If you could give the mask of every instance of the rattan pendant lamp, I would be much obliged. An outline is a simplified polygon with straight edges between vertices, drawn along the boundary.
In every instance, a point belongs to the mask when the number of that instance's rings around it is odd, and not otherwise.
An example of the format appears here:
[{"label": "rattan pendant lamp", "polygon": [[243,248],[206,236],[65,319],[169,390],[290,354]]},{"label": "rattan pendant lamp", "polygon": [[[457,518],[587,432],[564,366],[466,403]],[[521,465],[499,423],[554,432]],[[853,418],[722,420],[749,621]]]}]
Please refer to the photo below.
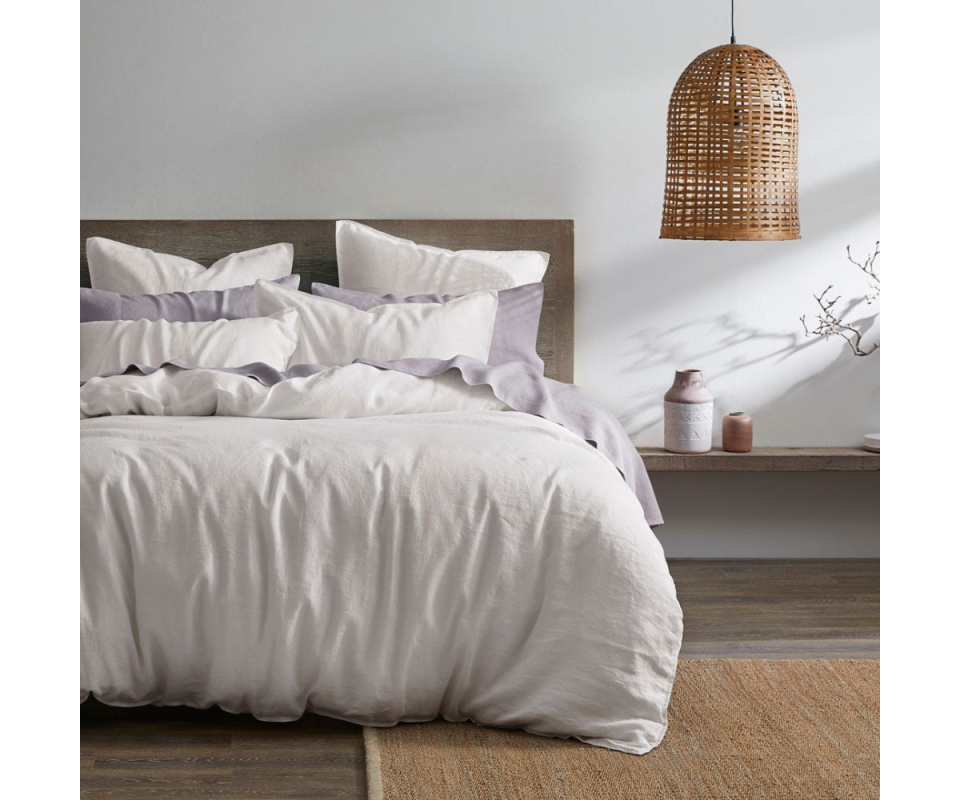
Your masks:
[{"label": "rattan pendant lamp", "polygon": [[786,74],[773,58],[755,47],[735,43],[734,4],[731,0],[731,42],[700,54],[679,77],[670,100],[668,115],[666,183],[660,238],[703,240],[787,240],[800,239],[797,179],[798,117],[794,91]]}]

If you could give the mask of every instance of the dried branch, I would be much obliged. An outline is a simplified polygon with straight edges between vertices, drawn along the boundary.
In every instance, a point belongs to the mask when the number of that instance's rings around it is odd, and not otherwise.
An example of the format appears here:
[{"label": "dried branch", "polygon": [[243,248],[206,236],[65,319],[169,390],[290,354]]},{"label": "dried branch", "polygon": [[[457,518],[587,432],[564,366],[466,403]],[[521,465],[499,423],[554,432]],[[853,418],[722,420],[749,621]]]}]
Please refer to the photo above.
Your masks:
[{"label": "dried branch", "polygon": [[[840,294],[830,300],[827,296],[834,286],[830,285],[819,295],[813,295],[820,309],[816,318],[816,325],[812,328],[808,326],[806,316],[801,316],[800,320],[807,336],[818,336],[828,339],[834,336],[839,336],[847,342],[856,356],[868,356],[879,349],[879,341],[864,349],[863,345],[863,332],[854,325],[847,323],[834,309],[841,298]],[[863,297],[867,303],[872,304],[880,295],[880,279],[876,271],[875,262],[880,251],[878,240],[874,252],[861,263],[854,260],[850,253],[850,246],[847,247],[847,259],[868,276],[870,291]]]},{"label": "dried branch", "polygon": [[864,262],[858,262],[853,259],[850,252],[850,245],[847,246],[847,259],[867,275],[870,280],[870,291],[865,297],[866,302],[870,304],[880,296],[880,279],[875,270],[875,263],[876,259],[880,253],[880,241],[875,242],[875,249],[873,253],[867,256]]}]

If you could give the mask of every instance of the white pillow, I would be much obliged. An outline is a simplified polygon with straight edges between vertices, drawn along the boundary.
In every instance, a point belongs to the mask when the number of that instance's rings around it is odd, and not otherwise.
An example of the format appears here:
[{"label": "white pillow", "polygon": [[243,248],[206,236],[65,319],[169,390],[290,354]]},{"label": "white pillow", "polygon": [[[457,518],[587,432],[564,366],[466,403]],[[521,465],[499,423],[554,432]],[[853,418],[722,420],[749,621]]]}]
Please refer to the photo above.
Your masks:
[{"label": "white pillow", "polygon": [[412,303],[380,306],[364,311],[336,301],[288,289],[267,281],[258,281],[255,286],[255,296],[260,314],[273,314],[285,308],[295,308],[300,315],[300,333],[298,345],[290,360],[290,365],[305,363],[332,366],[347,365],[359,358],[381,361],[420,357],[448,359],[461,354],[486,362],[489,354],[498,305],[497,292],[475,292],[444,304],[430,303]]},{"label": "white pillow", "polygon": [[158,366],[165,361],[180,358],[189,365],[207,367],[232,367],[261,362],[280,370],[284,370],[297,344],[298,321],[296,310],[288,309],[270,316],[236,320],[223,319],[209,322],[174,322],[163,320],[128,320],[87,322],[80,324],[80,381],[118,370],[131,365]]},{"label": "white pillow", "polygon": [[226,256],[207,268],[189,259],[160,253],[99,237],[87,238],[86,247],[92,288],[123,294],[156,294],[210,290],[222,290],[251,285],[258,279],[274,280],[291,274],[293,262],[293,246],[287,243],[275,244]]},{"label": "white pillow", "polygon": [[453,251],[422,245],[392,236],[353,221],[337,221],[336,244],[340,288],[379,294],[397,294],[403,296],[422,294],[464,294],[480,290],[501,290],[541,281],[548,265],[549,254],[533,251],[487,251],[471,250]]}]

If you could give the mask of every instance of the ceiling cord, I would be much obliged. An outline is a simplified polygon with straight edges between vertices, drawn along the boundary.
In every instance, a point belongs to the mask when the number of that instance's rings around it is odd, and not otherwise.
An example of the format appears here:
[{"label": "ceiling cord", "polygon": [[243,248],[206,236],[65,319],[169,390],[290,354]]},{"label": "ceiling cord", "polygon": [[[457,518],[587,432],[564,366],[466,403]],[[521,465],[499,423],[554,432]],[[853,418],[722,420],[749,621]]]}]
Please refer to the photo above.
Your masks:
[{"label": "ceiling cord", "polygon": [[731,35],[730,44],[736,44],[736,40],[734,24],[734,10],[735,0],[731,0],[731,14],[730,18],[731,24]]}]

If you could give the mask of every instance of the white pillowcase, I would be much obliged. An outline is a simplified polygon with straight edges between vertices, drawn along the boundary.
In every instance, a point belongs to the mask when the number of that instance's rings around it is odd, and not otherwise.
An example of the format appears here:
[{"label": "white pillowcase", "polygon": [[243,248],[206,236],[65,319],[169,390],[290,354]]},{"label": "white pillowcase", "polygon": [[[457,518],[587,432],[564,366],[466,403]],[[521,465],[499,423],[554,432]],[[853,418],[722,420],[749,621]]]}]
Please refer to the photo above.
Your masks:
[{"label": "white pillowcase", "polygon": [[424,245],[389,235],[353,221],[337,221],[336,244],[340,288],[379,294],[397,294],[403,296],[422,294],[444,294],[459,295],[481,290],[501,290],[541,281],[548,265],[549,254],[535,251],[484,251],[472,250],[452,251]]},{"label": "white pillowcase", "polygon": [[260,279],[273,280],[291,275],[293,261],[293,245],[285,243],[275,244],[226,256],[207,268],[191,260],[121,243],[100,237],[87,238],[86,247],[92,288],[123,294],[155,294],[227,289],[251,285]]},{"label": "white pillowcase", "polygon": [[80,381],[135,365],[156,366],[178,357],[189,365],[205,367],[232,367],[261,362],[280,370],[284,370],[297,345],[298,333],[297,311],[286,309],[270,316],[236,320],[219,320],[208,322],[172,322],[164,320],[128,320],[87,322],[80,324]]},{"label": "white pillowcase", "polygon": [[290,360],[290,365],[306,363],[333,366],[347,365],[359,358],[382,361],[421,357],[447,359],[461,354],[485,362],[489,355],[499,299],[494,291],[472,293],[446,303],[414,303],[378,306],[365,312],[333,300],[284,288],[272,282],[258,281],[255,286],[255,296],[260,314],[273,314],[285,308],[295,308],[300,316],[299,344]]}]

